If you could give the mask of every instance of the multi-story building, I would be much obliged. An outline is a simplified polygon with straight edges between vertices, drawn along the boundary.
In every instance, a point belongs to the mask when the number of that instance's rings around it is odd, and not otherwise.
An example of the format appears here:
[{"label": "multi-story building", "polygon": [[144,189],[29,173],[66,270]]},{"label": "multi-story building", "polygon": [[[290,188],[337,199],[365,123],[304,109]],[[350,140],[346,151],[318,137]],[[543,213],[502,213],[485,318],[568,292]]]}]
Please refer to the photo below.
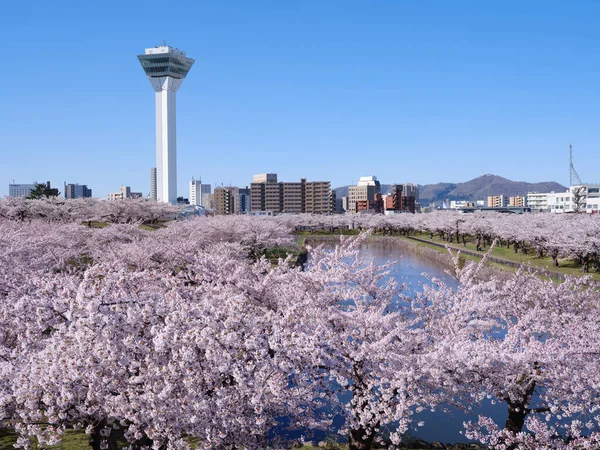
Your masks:
[{"label": "multi-story building", "polygon": [[345,212],[349,210],[349,200],[348,196],[342,196],[341,201],[341,207],[343,211],[341,212]]},{"label": "multi-story building", "polygon": [[32,184],[9,184],[9,197],[18,198],[28,197],[37,198],[42,198],[57,197],[61,192],[56,188],[51,188],[51,182],[48,181],[44,183],[39,183],[35,182]]},{"label": "multi-story building", "polygon": [[418,185],[411,183],[404,183],[402,186],[403,190],[403,194],[401,195],[408,197],[413,197],[415,198],[415,202],[418,206],[419,200],[419,190]]},{"label": "multi-story building", "polygon": [[487,201],[487,206],[491,208],[498,208],[507,207],[508,205],[508,197],[507,197],[503,195],[496,195],[494,196],[488,196]]},{"label": "multi-story building", "polygon": [[15,198],[24,197],[28,197],[35,188],[35,184],[16,184],[12,183],[14,184],[9,184],[9,197]]},{"label": "multi-story building", "polygon": [[236,214],[247,214],[250,210],[250,190],[247,186],[243,188],[239,188],[237,207]]},{"label": "multi-story building", "polygon": [[266,211],[265,206],[265,183],[256,183],[252,182],[250,185],[250,211]]},{"label": "multi-story building", "polygon": [[150,192],[149,196],[150,200],[155,201],[157,201],[157,171],[156,167],[150,169]]},{"label": "multi-story building", "polygon": [[360,177],[358,184],[355,186],[349,186],[348,191],[348,207],[347,211],[354,213],[357,213],[357,202],[372,201],[375,197],[376,194],[381,194],[381,190],[380,183],[375,176],[368,176],[364,177]]},{"label": "multi-story building", "polygon": [[550,193],[546,194],[547,198],[547,210],[553,213],[580,212],[585,212],[597,214],[600,210],[600,185],[596,184],[581,184],[583,185],[571,186],[567,191],[559,193]]},{"label": "multi-story building", "polygon": [[384,213],[385,209],[384,208],[385,204],[381,193],[375,194],[373,199],[369,200],[360,200],[356,202],[356,213],[368,213],[379,214]]},{"label": "multi-story building", "polygon": [[384,201],[385,206],[385,210],[392,210],[399,211],[403,210],[403,204],[402,200],[403,194],[403,186],[396,184],[392,186],[390,194],[385,196]]},{"label": "multi-story building", "polygon": [[121,186],[119,192],[113,193],[109,193],[107,199],[110,201],[120,200],[127,199],[131,199],[142,198],[142,192],[132,192],[129,186]]},{"label": "multi-story building", "polygon": [[276,174],[260,174],[258,175],[254,175],[250,188],[250,211],[263,211],[280,212],[281,208],[280,204],[276,204],[276,211],[267,208],[266,196],[267,194],[267,184],[271,185],[269,191],[270,198],[269,205],[272,208],[274,197],[279,198],[279,185]]},{"label": "multi-story building", "polygon": [[307,182],[305,186],[305,207],[304,212],[314,214],[331,214],[335,212],[336,208],[336,196],[335,191],[331,189],[331,183],[328,181],[316,181],[312,182]]},{"label": "multi-story building", "polygon": [[474,203],[473,202],[469,202],[465,200],[454,200],[450,201],[450,209],[457,209],[469,207],[473,207]]},{"label": "multi-story building", "polygon": [[255,176],[250,188],[250,211],[269,211],[274,214],[283,213],[298,213],[331,214],[335,209],[335,196],[331,189],[331,182],[307,182],[305,178],[297,182],[278,182],[276,174],[262,174]]},{"label": "multi-story building", "polygon": [[233,189],[226,187],[218,187],[214,189],[215,214],[220,215],[229,215],[234,213],[234,198],[235,198]]},{"label": "multi-story building", "polygon": [[302,178],[300,182],[285,182],[281,183],[282,191],[282,198],[283,202],[282,211],[286,213],[302,213],[306,212],[305,207],[306,184],[306,179]]},{"label": "multi-story building", "polygon": [[596,184],[588,184],[576,187],[574,187],[580,189],[584,187],[585,191],[581,192],[585,200],[580,205],[580,209],[585,211],[589,213],[600,213],[600,185]]},{"label": "multi-story building", "polygon": [[406,182],[403,186],[398,184],[392,185],[391,194],[385,197],[385,210],[395,211],[396,212],[405,211],[414,213],[416,210],[417,200],[415,196],[418,192],[418,188],[414,185]]},{"label": "multi-story building", "polygon": [[110,201],[120,200],[130,198],[131,192],[131,190],[129,186],[121,186],[119,192],[113,193],[109,193],[107,199]]},{"label": "multi-story building", "polygon": [[527,197],[521,196],[512,196],[510,197],[509,198],[509,206],[512,207],[524,207],[528,206],[527,203]]},{"label": "multi-story building", "polygon": [[207,195],[211,194],[211,184],[202,184],[201,180],[197,180],[193,177],[189,184],[189,200],[191,205],[198,205],[203,206],[206,208],[210,208]]},{"label": "multi-story building", "polygon": [[274,214],[281,213],[283,209],[283,194],[282,183],[265,183],[265,211],[272,211]]},{"label": "multi-story building", "polygon": [[533,211],[548,211],[548,197],[549,193],[543,193],[531,192],[527,194],[527,204],[531,209]]},{"label": "multi-story building", "polygon": [[215,205],[214,204],[214,194],[210,193],[203,193],[202,196],[201,201],[201,205],[199,206],[203,206],[206,209],[214,209]]},{"label": "multi-story building", "polygon": [[[335,204],[334,213],[337,214],[342,214],[346,211],[345,210],[343,206],[344,205],[344,201],[343,199],[348,197],[337,198],[337,196],[334,200]],[[337,191],[333,190],[332,191],[333,196],[336,196],[336,192]]]},{"label": "multi-story building", "polygon": [[64,196],[66,199],[87,198],[92,198],[92,189],[88,189],[87,185],[71,184],[67,184],[65,181],[64,186]]}]

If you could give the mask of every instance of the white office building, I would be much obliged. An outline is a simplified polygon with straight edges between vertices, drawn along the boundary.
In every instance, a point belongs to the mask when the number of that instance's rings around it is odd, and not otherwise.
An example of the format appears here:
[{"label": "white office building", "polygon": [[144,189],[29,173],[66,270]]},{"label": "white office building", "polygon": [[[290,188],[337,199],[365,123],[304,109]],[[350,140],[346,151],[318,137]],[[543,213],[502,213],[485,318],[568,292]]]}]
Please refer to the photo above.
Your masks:
[{"label": "white office building", "polygon": [[156,171],[157,201],[166,202],[173,204],[177,204],[176,129],[176,93],[194,62],[191,58],[186,57],[185,52],[166,45],[146,49],[143,55],[137,56],[156,94]]},{"label": "white office building", "polygon": [[357,213],[357,202],[362,201],[373,201],[376,194],[381,194],[381,189],[380,182],[378,181],[376,176],[365,176],[359,178],[359,183],[355,186],[349,186],[348,191],[348,211],[352,213]]},{"label": "white office building", "polygon": [[192,179],[189,184],[189,199],[190,205],[196,205],[203,206],[206,208],[210,208],[210,204],[211,184],[202,184],[201,180],[197,180],[192,177]]},{"label": "white office building", "polygon": [[35,184],[9,184],[9,197],[15,198],[24,197],[28,197],[35,188]]},{"label": "white office building", "polygon": [[600,185],[582,184],[583,185],[571,186],[568,191],[557,193],[551,193],[547,194],[547,210],[553,213],[584,212],[597,214],[600,210]]}]

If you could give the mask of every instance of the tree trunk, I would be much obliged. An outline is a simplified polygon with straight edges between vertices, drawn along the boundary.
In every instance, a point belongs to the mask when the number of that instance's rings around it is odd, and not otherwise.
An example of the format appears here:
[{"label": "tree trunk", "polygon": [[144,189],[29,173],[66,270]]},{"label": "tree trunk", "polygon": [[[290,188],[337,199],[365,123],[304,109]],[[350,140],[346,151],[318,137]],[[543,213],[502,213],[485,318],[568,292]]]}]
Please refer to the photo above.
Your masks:
[{"label": "tree trunk", "polygon": [[349,436],[349,450],[370,450],[375,436],[375,432],[373,430],[369,435],[364,428],[359,428],[357,429],[351,429]]},{"label": "tree trunk", "polygon": [[103,420],[94,426],[93,431],[91,435],[91,440],[90,444],[93,450],[117,450],[117,439],[115,431],[111,425],[104,420]]},{"label": "tree trunk", "polygon": [[559,254],[558,250],[553,250],[551,254],[552,259],[554,267],[558,267],[558,258]]},{"label": "tree trunk", "polygon": [[527,415],[526,404],[520,403],[508,403],[508,417],[505,424],[505,428],[510,431],[517,433],[521,431],[524,425],[525,419]]},{"label": "tree trunk", "polygon": [[[529,408],[536,384],[534,380],[524,380],[526,386],[524,394],[522,399],[514,401],[505,398],[508,406],[508,416],[505,425],[505,429],[515,434],[521,432],[526,418],[531,411]],[[508,450],[515,450],[518,446],[515,444],[508,446]]]},{"label": "tree trunk", "polygon": [[582,270],[584,273],[588,273],[589,271],[589,257],[587,256],[585,256],[581,258],[581,264]]}]

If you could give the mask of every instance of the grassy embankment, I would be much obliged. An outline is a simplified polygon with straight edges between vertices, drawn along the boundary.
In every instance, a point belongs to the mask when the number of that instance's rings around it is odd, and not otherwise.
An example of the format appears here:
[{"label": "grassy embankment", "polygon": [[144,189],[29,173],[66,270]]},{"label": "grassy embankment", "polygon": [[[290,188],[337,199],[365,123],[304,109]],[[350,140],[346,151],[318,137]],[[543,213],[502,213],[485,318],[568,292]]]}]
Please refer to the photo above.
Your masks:
[{"label": "grassy embankment", "polygon": [[[537,257],[534,251],[529,250],[528,254],[524,254],[519,250],[516,254],[513,248],[501,247],[496,245],[492,251],[491,256],[508,261],[531,266],[535,268],[557,272],[566,275],[574,275],[578,276],[585,275],[590,275],[596,281],[600,281],[600,274],[593,272],[586,274],[583,273],[581,267],[572,259],[567,258],[563,259],[559,259],[559,267],[553,266],[551,257],[545,257],[541,258]],[[426,242],[418,242],[418,245],[426,245],[439,251],[446,252],[446,249],[431,245],[427,245],[428,242],[434,242],[440,244],[448,245],[452,248],[458,250],[465,249],[478,254],[482,256],[486,254],[490,247],[487,247],[477,252],[475,242],[467,242],[466,245],[453,243],[449,244],[445,241],[442,241],[437,235],[431,240],[429,234],[423,233],[414,235],[415,238],[421,239]],[[499,264],[491,263],[492,266],[500,267],[504,270],[515,270],[507,266],[503,266]],[[477,260],[480,259],[469,255],[463,255],[464,258],[470,260]]]},{"label": "grassy embankment", "polygon": [[[514,263],[528,265],[534,268],[556,272],[566,275],[589,275],[596,281],[600,281],[600,273],[596,273],[592,271],[588,274],[583,273],[580,266],[574,260],[569,258],[559,259],[559,267],[553,266],[551,257],[545,257],[541,258],[537,257],[534,251],[529,250],[527,254],[523,254],[520,249],[516,254],[513,248],[501,247],[496,245],[492,251],[491,256]],[[485,247],[481,251],[477,251],[475,242],[467,242],[465,246],[461,243],[456,243],[450,244],[436,236],[431,239],[429,233],[419,233],[410,236],[420,240],[411,239],[398,235],[393,235],[394,238],[405,239],[416,245],[429,248],[439,252],[447,254],[447,249],[431,243],[446,245],[456,250],[467,250],[475,253],[481,256],[476,256],[468,255],[463,253],[460,257],[461,261],[479,261],[488,251],[490,247]],[[336,230],[332,233],[328,231],[307,232],[295,232],[294,234],[298,236],[298,242],[301,245],[307,237],[313,237],[339,235],[356,235],[360,233],[360,230]],[[509,266],[494,262],[488,261],[486,265],[505,271],[514,271],[515,269]],[[372,236],[383,237],[383,235],[377,233]]]},{"label": "grassy embankment", "polygon": [[[62,442],[54,446],[49,447],[45,447],[45,450],[87,450],[92,448],[89,442],[89,436],[85,434],[83,430],[67,430]],[[14,445],[16,442],[16,434],[0,428],[0,450],[14,450]],[[347,444],[325,441],[325,446],[315,446],[307,445],[297,448],[299,450],[348,450]],[[401,449],[420,448],[427,448],[428,444],[423,441],[416,439],[414,445],[409,444],[405,447],[401,447]],[[447,446],[448,449],[460,449],[471,448],[464,444],[460,444],[453,446]],[[125,441],[118,441],[118,448],[121,449],[127,445]],[[32,446],[34,450],[43,450],[34,443]],[[192,449],[196,448],[195,442],[190,441]]]},{"label": "grassy embankment", "polygon": [[[89,437],[82,431],[68,430],[63,440],[60,444],[50,447],[46,447],[49,449],[64,450],[74,450],[91,449],[89,442]],[[0,429],[0,450],[13,450],[16,448],[12,445],[16,443],[17,438],[16,434],[4,429]],[[33,449],[39,449],[37,445],[33,444]]]}]

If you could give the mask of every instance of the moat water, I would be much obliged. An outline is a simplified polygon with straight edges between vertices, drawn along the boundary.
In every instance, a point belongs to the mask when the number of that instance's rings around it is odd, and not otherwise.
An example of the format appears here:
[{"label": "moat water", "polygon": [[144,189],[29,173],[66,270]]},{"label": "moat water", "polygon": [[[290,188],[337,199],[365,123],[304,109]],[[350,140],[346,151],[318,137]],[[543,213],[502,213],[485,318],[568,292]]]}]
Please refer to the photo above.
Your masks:
[{"label": "moat water", "polygon": [[[447,266],[401,246],[393,239],[383,239],[379,240],[369,240],[363,243],[360,250],[360,255],[366,264],[373,262],[377,265],[382,265],[393,260],[396,264],[390,268],[391,275],[400,283],[405,283],[407,287],[405,294],[414,294],[422,290],[423,284],[430,282],[425,273],[432,277],[441,278],[451,285],[456,285],[455,280],[447,272]],[[500,425],[504,425],[507,415],[505,405],[488,403],[468,414],[456,408],[450,408],[449,412],[443,412],[439,410],[422,412],[414,416],[414,425],[423,420],[424,424],[421,428],[416,426],[408,432],[411,437],[419,438],[429,442],[439,441],[445,443],[469,442],[461,432],[465,432],[463,423],[468,421],[477,422],[479,414],[491,417]],[[314,438],[321,439],[325,436],[318,433]],[[325,243],[327,247],[334,243]]]}]

